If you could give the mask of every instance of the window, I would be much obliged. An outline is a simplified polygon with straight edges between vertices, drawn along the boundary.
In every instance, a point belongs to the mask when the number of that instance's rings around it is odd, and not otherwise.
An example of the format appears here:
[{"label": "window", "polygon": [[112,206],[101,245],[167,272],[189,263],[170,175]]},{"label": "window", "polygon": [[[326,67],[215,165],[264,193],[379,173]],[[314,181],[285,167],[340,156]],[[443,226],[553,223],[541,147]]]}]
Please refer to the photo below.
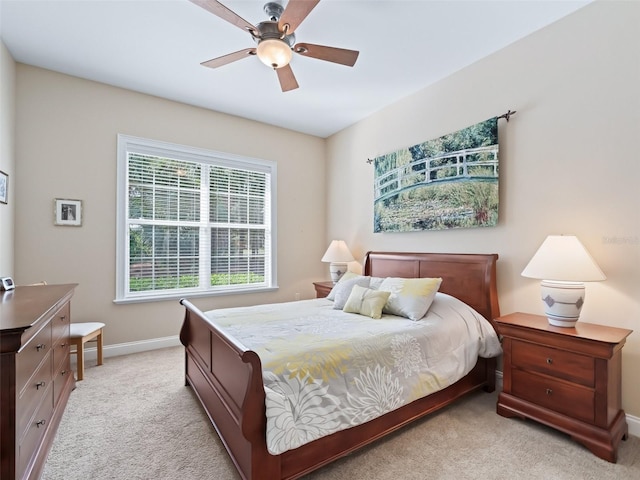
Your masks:
[{"label": "window", "polygon": [[276,288],[275,261],[275,162],[245,158],[190,147],[120,135],[118,141],[117,277],[116,284],[116,302],[128,302],[189,296],[248,292]]}]

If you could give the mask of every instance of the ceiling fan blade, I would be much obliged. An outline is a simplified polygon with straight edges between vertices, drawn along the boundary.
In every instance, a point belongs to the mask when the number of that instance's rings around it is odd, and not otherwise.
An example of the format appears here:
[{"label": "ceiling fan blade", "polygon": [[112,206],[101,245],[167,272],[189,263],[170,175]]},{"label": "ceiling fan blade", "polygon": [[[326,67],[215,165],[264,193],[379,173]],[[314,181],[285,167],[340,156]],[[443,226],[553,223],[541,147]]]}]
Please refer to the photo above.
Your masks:
[{"label": "ceiling fan blade", "polygon": [[277,69],[276,68],[276,72],[283,92],[289,91],[298,88],[299,86],[290,65],[289,64],[285,66]]},{"label": "ceiling fan blade", "polygon": [[289,0],[287,5],[278,22],[278,27],[281,32],[284,31],[285,24],[289,24],[287,34],[293,33],[296,29],[313,9],[318,4],[320,0]]},{"label": "ceiling fan blade", "polygon": [[189,0],[193,3],[201,7],[217,16],[246,31],[256,31],[256,27],[251,24],[242,18],[234,12],[216,0]]},{"label": "ceiling fan blade", "polygon": [[248,48],[243,50],[232,53],[219,57],[201,63],[201,65],[211,68],[216,68],[238,60],[248,57],[256,55],[256,48]]},{"label": "ceiling fan blade", "polygon": [[304,43],[299,43],[294,46],[293,50],[301,55],[327,61],[352,67],[356,63],[359,53],[358,51],[312,44]]}]

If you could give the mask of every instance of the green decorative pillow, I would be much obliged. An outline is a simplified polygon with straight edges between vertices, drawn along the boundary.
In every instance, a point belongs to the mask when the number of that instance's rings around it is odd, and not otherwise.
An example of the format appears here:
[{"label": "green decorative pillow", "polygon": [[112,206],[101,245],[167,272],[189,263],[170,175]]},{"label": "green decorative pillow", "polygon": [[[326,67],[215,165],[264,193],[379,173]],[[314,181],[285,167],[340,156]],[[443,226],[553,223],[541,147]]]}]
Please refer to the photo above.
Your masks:
[{"label": "green decorative pillow", "polygon": [[391,292],[374,290],[356,285],[352,289],[351,293],[344,306],[343,311],[349,313],[355,313],[368,316],[374,319],[380,319],[382,315],[382,310],[390,295]]},{"label": "green decorative pillow", "polygon": [[385,279],[379,287],[379,291],[386,291],[390,292],[390,296],[382,312],[405,317],[415,321],[421,319],[427,312],[442,282],[442,278],[397,278],[391,277]]}]

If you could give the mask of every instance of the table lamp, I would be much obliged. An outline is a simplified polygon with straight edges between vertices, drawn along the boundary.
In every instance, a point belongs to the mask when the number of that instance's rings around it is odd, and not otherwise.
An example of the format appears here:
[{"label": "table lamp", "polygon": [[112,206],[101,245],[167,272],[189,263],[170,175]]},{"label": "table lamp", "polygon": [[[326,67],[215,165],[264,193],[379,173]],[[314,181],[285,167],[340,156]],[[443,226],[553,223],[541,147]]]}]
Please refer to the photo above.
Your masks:
[{"label": "table lamp", "polygon": [[343,240],[333,240],[321,260],[323,262],[330,262],[330,273],[333,283],[337,283],[340,278],[344,275],[348,268],[347,263],[355,260],[348,248],[346,244]]},{"label": "table lamp", "polygon": [[601,281],[607,278],[576,236],[570,235],[550,235],[545,240],[522,272],[522,276],[541,280],[541,290],[545,313],[551,325],[562,327],[574,327],[578,320],[585,296],[585,281]]}]

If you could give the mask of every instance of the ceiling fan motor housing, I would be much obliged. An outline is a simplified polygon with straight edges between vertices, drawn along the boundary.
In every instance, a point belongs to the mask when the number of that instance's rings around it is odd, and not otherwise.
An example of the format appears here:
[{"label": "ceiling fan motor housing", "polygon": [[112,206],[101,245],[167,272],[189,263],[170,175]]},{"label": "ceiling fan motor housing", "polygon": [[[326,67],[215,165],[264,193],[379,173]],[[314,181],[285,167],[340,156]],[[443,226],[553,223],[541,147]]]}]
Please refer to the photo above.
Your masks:
[{"label": "ceiling fan motor housing", "polygon": [[295,34],[283,35],[283,33],[278,29],[278,25],[277,21],[263,21],[257,25],[257,34],[253,35],[254,40],[258,43],[262,40],[269,39],[277,39],[282,40],[292,48],[295,43]]}]

